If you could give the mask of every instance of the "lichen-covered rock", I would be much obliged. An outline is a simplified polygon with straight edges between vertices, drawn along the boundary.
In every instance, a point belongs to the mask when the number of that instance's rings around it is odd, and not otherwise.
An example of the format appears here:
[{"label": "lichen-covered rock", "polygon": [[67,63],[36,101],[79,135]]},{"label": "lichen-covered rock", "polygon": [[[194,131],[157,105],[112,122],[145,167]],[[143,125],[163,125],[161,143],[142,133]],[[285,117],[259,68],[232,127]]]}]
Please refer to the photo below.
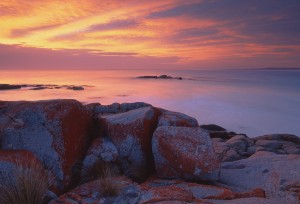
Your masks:
[{"label": "lichen-covered rock", "polygon": [[222,168],[220,176],[220,182],[226,185],[233,190],[248,190],[256,188],[261,188],[265,190],[267,198],[273,198],[277,199],[279,203],[297,203],[297,193],[300,189],[298,185],[300,182],[300,155],[279,155],[275,153],[263,151],[259,151],[247,159],[244,159],[232,162],[226,162],[222,163]]},{"label": "lichen-covered rock", "polygon": [[29,167],[33,165],[41,165],[42,167],[42,164],[38,159],[32,152],[25,150],[0,150],[0,176],[1,178],[1,174],[9,174],[13,172],[17,166],[25,167]]},{"label": "lichen-covered rock", "polygon": [[220,162],[215,153],[213,147],[212,142],[206,130],[197,127],[195,128],[183,127],[161,126],[163,127],[158,127],[154,133],[152,141],[152,149],[155,162],[156,174],[161,178],[171,179],[180,178],[191,180],[201,180],[214,181],[218,179],[220,167]]},{"label": "lichen-covered rock", "polygon": [[140,203],[151,203],[173,201],[180,201],[184,203],[210,203],[209,200],[216,200],[220,201],[225,200],[231,200],[239,198],[256,197],[264,198],[265,196],[263,189],[254,189],[250,191],[242,192],[235,192],[227,188],[201,184],[182,181],[183,180],[168,180],[158,179],[154,177],[149,179],[140,186],[142,191]]},{"label": "lichen-covered rock", "polygon": [[53,173],[56,178],[56,186],[58,190],[62,191],[69,187],[72,176],[72,169],[78,160],[82,159],[87,149],[89,141],[89,134],[91,122],[91,118],[86,109],[78,101],[72,100],[50,100],[48,101],[26,102],[2,102],[0,105],[0,124],[1,148],[9,150],[18,149],[29,150],[35,154],[43,163],[48,168],[53,170]]},{"label": "lichen-covered rock", "polygon": [[161,114],[159,118],[158,127],[161,126],[174,126],[193,127],[197,127],[198,125],[198,123],[196,119],[192,117],[186,115],[182,113],[169,111],[167,110],[161,109]]},{"label": "lichen-covered rock", "polygon": [[116,182],[118,187],[118,191],[117,195],[113,196],[107,196],[103,195],[101,188],[100,180],[95,180],[81,185],[60,196],[60,197],[52,201],[48,204],[60,204],[64,203],[81,204],[87,204],[91,203],[104,204],[128,204],[126,203],[134,204],[138,204],[140,197],[140,190],[139,186],[127,178],[125,177],[116,177],[112,178],[112,182]]},{"label": "lichen-covered rock", "polygon": [[179,201],[187,203],[192,203],[195,199],[192,192],[187,189],[174,185],[165,186],[161,186],[151,187],[153,186],[148,187],[144,185],[143,188],[142,196],[140,202],[141,203],[155,203],[165,201],[165,202],[170,201]]},{"label": "lichen-covered rock", "polygon": [[151,170],[152,166],[151,141],[152,135],[156,127],[159,113],[158,110],[152,107],[145,107],[123,113],[112,115],[104,116],[100,116],[100,120],[105,124],[107,135],[112,141],[118,150],[122,166],[124,171],[127,171],[129,169],[139,169],[142,171]]},{"label": "lichen-covered rock", "polygon": [[95,180],[81,185],[63,195],[56,199],[51,201],[50,204],[72,203],[73,204],[91,203],[104,204],[108,203],[117,204],[135,204],[158,203],[215,203],[209,201],[214,200],[222,201],[225,200],[232,200],[239,198],[244,198],[255,197],[264,198],[264,191],[260,189],[255,189],[251,191],[243,192],[235,192],[229,189],[221,187],[185,182],[181,180],[166,180],[158,179],[154,177],[149,179],[141,185],[138,185],[127,178],[123,177],[110,178],[118,183],[119,191],[117,195],[113,196],[105,196],[101,191],[101,187],[100,180]]}]

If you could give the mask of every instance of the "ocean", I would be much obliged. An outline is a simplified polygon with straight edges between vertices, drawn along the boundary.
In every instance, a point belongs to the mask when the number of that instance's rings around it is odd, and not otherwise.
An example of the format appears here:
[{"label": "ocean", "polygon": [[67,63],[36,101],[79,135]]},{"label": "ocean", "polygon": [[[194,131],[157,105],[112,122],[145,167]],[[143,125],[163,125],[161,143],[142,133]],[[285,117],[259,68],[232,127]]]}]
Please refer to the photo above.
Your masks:
[{"label": "ocean", "polygon": [[[155,106],[178,112],[181,112],[196,118],[200,124],[217,124],[231,131],[246,134],[250,137],[276,133],[288,133],[300,136],[300,70],[230,70],[214,71],[192,70],[91,70],[84,71],[74,70],[55,71],[18,70],[0,70],[0,84],[45,84],[68,85],[87,85],[84,90],[79,91],[60,89],[28,90],[28,88],[0,91],[0,100],[10,101],[29,100],[63,99],[70,98],[76,99],[85,104],[97,102],[104,104],[131,102],[146,102]],[[138,79],[137,76],[152,75],[161,75],[163,74],[183,78],[183,80],[169,79]]]}]

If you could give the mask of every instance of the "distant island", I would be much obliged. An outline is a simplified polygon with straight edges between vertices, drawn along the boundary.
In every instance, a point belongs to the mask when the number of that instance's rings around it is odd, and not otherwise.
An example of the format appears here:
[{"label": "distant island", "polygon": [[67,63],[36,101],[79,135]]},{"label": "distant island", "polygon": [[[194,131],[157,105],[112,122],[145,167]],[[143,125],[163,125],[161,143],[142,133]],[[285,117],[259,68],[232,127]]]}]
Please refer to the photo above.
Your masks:
[{"label": "distant island", "polygon": [[300,70],[300,68],[287,68],[273,67],[269,67],[267,68],[261,68],[261,70]]},{"label": "distant island", "polygon": [[181,80],[184,78],[180,77],[174,77],[166,75],[155,76],[151,76],[148,75],[144,76],[139,76],[135,78],[148,79],[174,79]]}]

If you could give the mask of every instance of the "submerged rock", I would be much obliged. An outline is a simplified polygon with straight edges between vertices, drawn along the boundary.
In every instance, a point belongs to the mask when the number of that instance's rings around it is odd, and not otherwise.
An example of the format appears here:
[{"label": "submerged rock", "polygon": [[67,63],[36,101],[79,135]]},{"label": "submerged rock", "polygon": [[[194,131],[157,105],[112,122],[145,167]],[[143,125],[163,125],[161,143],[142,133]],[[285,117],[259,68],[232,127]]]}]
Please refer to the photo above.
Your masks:
[{"label": "submerged rock", "polygon": [[75,91],[78,90],[84,90],[84,87],[80,86],[69,86],[68,89],[75,90]]},{"label": "submerged rock", "polygon": [[47,87],[39,86],[37,87],[31,88],[28,90],[42,90],[47,89]]},{"label": "submerged rock", "polygon": [[156,129],[153,136],[152,143],[152,149],[154,157],[157,176],[161,178],[172,179],[182,178],[188,180],[196,180],[213,181],[218,180],[220,168],[220,162],[214,151],[211,139],[206,131],[198,127],[194,128],[163,126]]}]

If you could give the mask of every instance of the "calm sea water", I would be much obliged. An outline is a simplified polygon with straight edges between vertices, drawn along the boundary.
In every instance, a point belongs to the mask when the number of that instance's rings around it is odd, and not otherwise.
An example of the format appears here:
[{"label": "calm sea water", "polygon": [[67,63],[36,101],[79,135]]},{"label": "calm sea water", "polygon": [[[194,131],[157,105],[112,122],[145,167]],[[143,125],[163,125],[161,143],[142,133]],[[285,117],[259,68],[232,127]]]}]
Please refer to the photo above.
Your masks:
[{"label": "calm sea water", "polygon": [[[112,70],[90,71],[22,71],[0,70],[0,83],[19,84],[46,84],[69,85],[92,85],[83,91],[75,91],[62,89],[44,90],[16,90],[0,91],[0,100],[38,100],[68,98],[73,98],[85,103],[97,102],[105,104],[142,101],[163,108],[187,114],[196,118],[200,124],[218,124],[229,130],[253,136],[275,133],[288,133],[300,136],[300,71],[270,71],[237,70],[215,71],[199,71],[183,70],[179,71],[135,70]],[[185,80],[139,79],[134,77],[144,75],[159,75],[166,74],[176,77],[181,76]]]}]

